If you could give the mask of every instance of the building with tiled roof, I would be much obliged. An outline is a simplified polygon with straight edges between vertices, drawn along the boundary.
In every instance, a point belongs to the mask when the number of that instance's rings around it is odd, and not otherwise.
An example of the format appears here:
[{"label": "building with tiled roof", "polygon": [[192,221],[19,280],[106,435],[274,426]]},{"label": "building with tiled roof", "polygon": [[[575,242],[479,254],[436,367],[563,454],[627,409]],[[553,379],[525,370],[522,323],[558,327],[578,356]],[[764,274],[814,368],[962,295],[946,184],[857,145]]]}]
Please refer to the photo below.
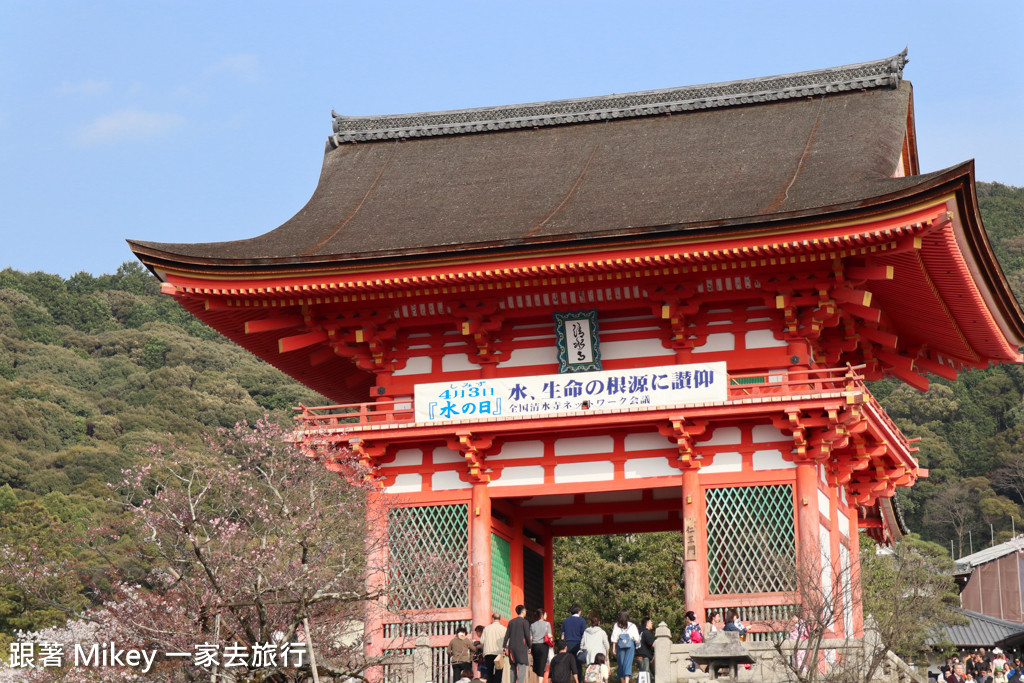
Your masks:
[{"label": "building with tiled roof", "polygon": [[[284,224],[249,239],[186,245],[129,240],[134,253],[163,281],[163,291],[223,335],[343,406],[301,409],[300,421],[309,453],[342,472],[350,450],[373,474],[385,497],[447,544],[422,548],[419,553],[455,552],[462,563],[451,579],[401,598],[440,648],[456,623],[480,623],[520,602],[552,611],[554,537],[666,530],[683,532],[686,604],[698,613],[733,608],[762,631],[788,618],[798,600],[797,574],[838,590],[843,604],[833,632],[858,636],[864,627],[855,579],[861,529],[883,543],[899,537],[899,516],[887,501],[922,476],[913,447],[864,384],[888,375],[925,390],[930,373],[952,379],[965,369],[1023,360],[1024,317],[1002,274],[980,221],[972,162],[923,173],[918,161],[912,86],[903,79],[905,52],[882,60],[781,76],[581,99],[418,114],[334,118],[319,181],[308,203]],[[365,617],[371,652],[412,646],[402,618],[372,610]],[[396,572],[416,572],[415,553],[395,557]]]}]

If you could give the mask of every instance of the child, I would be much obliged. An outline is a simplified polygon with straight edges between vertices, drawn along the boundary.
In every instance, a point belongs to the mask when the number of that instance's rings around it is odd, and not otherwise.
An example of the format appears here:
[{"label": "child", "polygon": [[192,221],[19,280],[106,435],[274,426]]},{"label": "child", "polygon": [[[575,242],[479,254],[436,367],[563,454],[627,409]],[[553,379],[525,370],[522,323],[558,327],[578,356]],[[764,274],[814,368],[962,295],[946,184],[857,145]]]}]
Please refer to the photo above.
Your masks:
[{"label": "child", "polygon": [[592,664],[587,667],[584,677],[584,683],[608,683],[608,679],[610,674],[609,668],[606,662],[606,656],[602,653],[597,653]]}]

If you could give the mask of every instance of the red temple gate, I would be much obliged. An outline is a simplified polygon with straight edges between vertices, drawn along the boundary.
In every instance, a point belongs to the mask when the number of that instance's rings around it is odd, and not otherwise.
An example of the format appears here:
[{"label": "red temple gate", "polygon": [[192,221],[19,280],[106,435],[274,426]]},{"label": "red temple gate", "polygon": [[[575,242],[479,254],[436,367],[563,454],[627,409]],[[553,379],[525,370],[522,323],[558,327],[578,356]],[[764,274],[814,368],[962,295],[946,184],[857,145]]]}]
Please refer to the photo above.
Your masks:
[{"label": "red temple gate", "polygon": [[[183,306],[232,340],[339,403],[300,411],[311,449],[329,462],[334,448],[352,448],[381,480],[381,494],[400,503],[394,514],[424,530],[422,548],[392,548],[394,571],[415,572],[418,552],[450,556],[465,572],[395,599],[402,614],[377,609],[367,619],[372,652],[405,648],[424,630],[441,647],[463,623],[480,624],[522,602],[552,611],[554,537],[673,530],[685,533],[685,590],[688,609],[736,608],[748,623],[783,620],[800,600],[798,578],[813,576],[842,603],[834,633],[856,636],[863,626],[856,575],[859,530],[883,540],[897,534],[891,496],[923,475],[911,446],[863,384],[888,374],[925,390],[929,373],[952,379],[964,368],[1019,361],[1024,322],[980,226],[971,163],[928,174],[919,174],[910,85],[902,81],[903,54],[886,60],[771,78],[588,99],[407,116],[336,117],[319,185],[307,206],[278,229],[246,241],[191,245],[131,241],[133,250]],[[692,394],[698,371],[713,395]]]}]

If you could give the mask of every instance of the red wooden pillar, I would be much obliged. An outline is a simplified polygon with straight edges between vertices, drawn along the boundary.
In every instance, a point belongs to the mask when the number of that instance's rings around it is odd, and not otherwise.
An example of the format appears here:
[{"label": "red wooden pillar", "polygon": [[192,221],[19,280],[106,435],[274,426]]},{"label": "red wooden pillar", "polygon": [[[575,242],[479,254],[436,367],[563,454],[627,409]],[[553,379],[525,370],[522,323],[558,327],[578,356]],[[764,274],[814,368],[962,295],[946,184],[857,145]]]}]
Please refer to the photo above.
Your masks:
[{"label": "red wooden pillar", "polygon": [[[368,595],[380,594],[385,587],[388,549],[387,544],[388,528],[385,508],[379,492],[372,492],[367,495],[366,506],[366,514],[369,524],[365,544],[367,559],[366,587]],[[378,657],[383,654],[383,610],[379,600],[366,600],[364,617],[365,651],[368,657]]]},{"label": "red wooden pillar", "polygon": [[[797,520],[796,551],[797,589],[820,590],[822,575],[821,571],[820,524],[818,505],[818,476],[816,464],[813,460],[796,460],[796,496]],[[812,598],[812,595],[803,595],[802,599]]]},{"label": "red wooden pillar", "polygon": [[704,622],[704,603],[707,587],[705,541],[702,533],[701,514],[701,498],[699,476],[699,467],[691,466],[683,471],[682,509],[685,557],[684,562],[684,584],[686,609],[694,612],[700,622]]},{"label": "red wooden pillar", "polygon": [[470,512],[470,551],[471,555],[470,588],[470,604],[473,626],[490,624],[491,606],[491,502],[486,483],[477,483],[473,485]]},{"label": "red wooden pillar", "polygon": [[859,549],[859,507],[855,504],[850,504],[848,514],[850,524],[849,528],[850,554],[850,565],[852,592],[852,626],[853,634],[847,634],[857,638],[863,637],[864,624],[863,613],[863,603],[861,579],[861,569]]}]

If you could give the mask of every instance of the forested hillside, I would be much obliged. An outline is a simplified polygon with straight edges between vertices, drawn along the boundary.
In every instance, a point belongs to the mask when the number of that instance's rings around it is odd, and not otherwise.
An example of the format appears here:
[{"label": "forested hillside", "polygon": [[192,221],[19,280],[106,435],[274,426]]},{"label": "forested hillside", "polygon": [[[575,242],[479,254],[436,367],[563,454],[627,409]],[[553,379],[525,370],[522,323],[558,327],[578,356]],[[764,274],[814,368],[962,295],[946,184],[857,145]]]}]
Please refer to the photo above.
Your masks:
[{"label": "forested hillside", "polygon": [[[206,431],[261,417],[269,409],[285,419],[292,405],[329,403],[200,324],[159,291],[159,282],[136,263],[125,263],[115,274],[95,277],[83,272],[67,279],[42,273],[0,272],[0,546],[40,534],[50,519],[91,527],[120,512],[108,502],[108,484],[116,481],[123,469],[137,463],[147,443],[197,442]],[[919,437],[920,463],[931,470],[929,478],[898,497],[909,527],[925,538],[964,553],[1007,537],[1015,526],[1024,529],[1024,368],[1007,366],[966,373],[957,383],[934,379],[927,395],[892,380],[875,383],[874,390],[890,413],[910,437]],[[654,564],[659,577],[618,575],[606,580],[587,568],[615,566],[626,551],[613,540],[584,539],[559,545],[567,571],[564,586],[585,580],[595,594],[612,584],[626,586],[678,585],[677,557],[668,543],[634,548],[636,564]],[[984,220],[1000,260],[1018,296],[1024,294],[1024,189],[982,183],[978,189]],[[60,621],[58,613],[29,610],[0,585],[0,631]],[[54,553],[79,551],[53,547]]]},{"label": "forested hillside", "polygon": [[[244,420],[254,422],[271,410],[284,420],[296,403],[321,404],[329,402],[211,331],[159,291],[159,282],[138,263],[126,263],[113,275],[95,277],[82,272],[68,279],[48,274],[0,270],[0,546],[32,543],[42,565],[73,552],[99,575],[110,562],[96,554],[54,539],[47,529],[61,522],[84,533],[120,515],[107,484],[119,482],[122,470],[138,463],[148,444],[198,444],[206,432]],[[0,642],[12,628],[34,628],[65,621],[66,615],[37,603],[29,603],[0,580]]]},{"label": "forested hillside", "polygon": [[64,509],[70,504],[91,506],[106,495],[106,486],[146,443],[195,438],[211,428],[232,426],[239,420],[257,420],[266,410],[287,410],[298,402],[321,403],[326,401],[211,331],[159,291],[159,282],[138,264],[126,263],[115,274],[95,278],[83,272],[68,279],[41,273],[0,272],[0,486],[9,485],[21,499],[41,497],[47,509]]}]

